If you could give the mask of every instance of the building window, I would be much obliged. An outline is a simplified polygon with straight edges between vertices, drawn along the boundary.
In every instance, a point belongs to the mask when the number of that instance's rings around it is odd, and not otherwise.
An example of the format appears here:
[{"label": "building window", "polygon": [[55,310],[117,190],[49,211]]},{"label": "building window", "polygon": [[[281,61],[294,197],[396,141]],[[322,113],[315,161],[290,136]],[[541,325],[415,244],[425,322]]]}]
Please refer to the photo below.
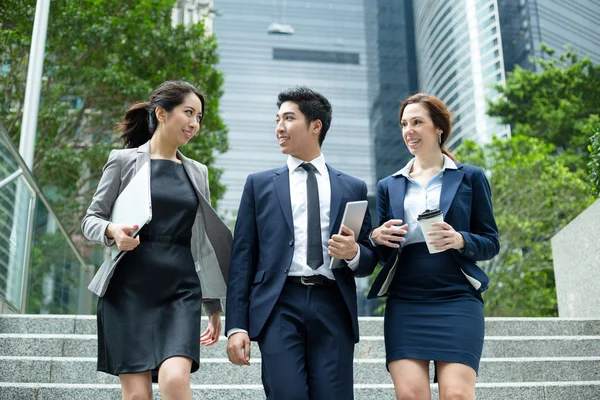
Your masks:
[{"label": "building window", "polygon": [[326,51],[285,48],[273,48],[273,59],[277,60],[315,62],[359,65],[359,53],[347,52]]}]

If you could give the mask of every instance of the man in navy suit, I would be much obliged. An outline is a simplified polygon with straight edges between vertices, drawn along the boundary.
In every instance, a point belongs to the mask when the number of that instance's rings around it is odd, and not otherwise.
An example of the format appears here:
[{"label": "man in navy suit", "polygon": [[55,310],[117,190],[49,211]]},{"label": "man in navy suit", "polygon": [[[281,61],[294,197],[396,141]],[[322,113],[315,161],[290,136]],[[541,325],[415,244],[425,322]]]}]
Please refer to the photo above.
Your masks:
[{"label": "man in navy suit", "polygon": [[[238,365],[250,365],[250,340],[258,342],[262,358],[262,380],[268,400],[286,400],[353,399],[353,361],[354,345],[359,339],[355,277],[371,275],[377,262],[368,237],[371,226],[368,210],[356,242],[353,231],[344,226],[338,235],[346,202],[367,199],[367,187],[365,182],[342,173],[326,164],[321,146],[331,123],[331,105],[324,96],[306,87],[296,87],[278,94],[275,134],[282,152],[288,155],[286,166],[249,175],[244,188],[237,218],[229,274],[226,310],[227,351],[230,361]],[[329,270],[330,257],[347,260],[342,268]]]}]

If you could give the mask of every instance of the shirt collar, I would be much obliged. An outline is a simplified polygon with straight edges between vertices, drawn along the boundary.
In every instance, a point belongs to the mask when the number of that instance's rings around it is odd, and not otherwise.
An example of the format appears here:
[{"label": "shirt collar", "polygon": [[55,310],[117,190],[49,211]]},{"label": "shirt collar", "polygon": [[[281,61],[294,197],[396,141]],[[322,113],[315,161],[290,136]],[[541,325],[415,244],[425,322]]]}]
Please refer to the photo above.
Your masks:
[{"label": "shirt collar", "polygon": [[[319,173],[319,174],[324,175],[327,173],[327,167],[325,161],[324,155],[321,153],[318,157],[310,161],[311,164],[313,164]],[[287,160],[287,165],[290,173],[295,171],[301,164],[306,161],[301,160],[290,155]]]},{"label": "shirt collar", "polygon": [[[415,161],[415,157],[407,163],[405,167],[393,174],[392,176],[397,176],[401,175],[406,177],[409,178],[409,174],[412,167]],[[455,170],[458,169],[455,162],[446,155],[442,154],[443,155],[444,163],[442,169],[442,170],[453,169]]]}]

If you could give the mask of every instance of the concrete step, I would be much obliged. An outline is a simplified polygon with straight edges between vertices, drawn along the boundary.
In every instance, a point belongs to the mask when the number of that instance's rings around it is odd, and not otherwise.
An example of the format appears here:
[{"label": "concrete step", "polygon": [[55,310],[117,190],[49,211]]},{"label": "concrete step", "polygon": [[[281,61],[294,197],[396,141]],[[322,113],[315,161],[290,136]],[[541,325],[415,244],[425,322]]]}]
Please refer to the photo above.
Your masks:
[{"label": "concrete step", "polygon": [[[482,383],[477,385],[476,392],[477,400],[594,400],[600,398],[600,381],[590,382],[572,382],[568,383],[558,382],[523,383],[514,384],[506,383]],[[116,384],[104,385],[98,384],[94,385],[18,383],[0,383],[0,400],[76,400],[83,399],[106,400],[121,400],[120,386]],[[192,385],[193,400],[264,400],[265,396],[261,385]],[[377,400],[394,398],[393,385],[354,385],[355,400]],[[432,400],[438,400],[437,385],[431,385]],[[154,399],[159,400],[160,396],[157,385],[153,385],[154,389]]]},{"label": "concrete step", "polygon": [[[600,319],[581,318],[486,318],[486,335],[491,336],[574,336],[578,335],[593,336],[600,336]],[[0,333],[7,333],[86,334],[96,334],[96,316],[56,315],[0,315]],[[360,336],[378,336],[383,335],[383,317],[361,317],[359,320]],[[203,317],[202,324],[206,325],[206,317]]]},{"label": "concrete step", "polygon": [[[505,382],[595,381],[600,381],[600,357],[568,357],[564,358],[537,358],[531,359],[517,358],[495,359],[482,359],[478,379],[482,383]],[[87,358],[55,357],[13,357],[1,356],[0,361],[0,381],[5,382],[38,383],[52,383],[107,384],[119,382],[117,377],[96,371],[96,359],[91,357]],[[255,384],[260,381],[261,367],[260,360],[256,360],[248,367],[234,366],[225,359],[202,359],[199,371],[191,375],[193,384],[209,384],[215,382],[222,384]],[[385,360],[364,360],[356,359],[354,365],[354,384],[392,384],[391,378],[385,367]],[[431,377],[433,377],[433,363],[431,363]]]},{"label": "concrete step", "polygon": [[[486,336],[482,357],[489,358],[535,357],[577,357],[600,356],[600,336]],[[55,334],[13,334],[1,333],[0,338],[0,355],[9,356],[81,357],[97,357],[97,340],[95,335]],[[385,359],[384,336],[361,337],[355,349],[355,358],[366,359]],[[215,345],[208,347],[201,347],[201,358],[226,358],[226,338],[222,337]],[[254,359],[261,357],[257,344],[253,342],[251,349],[251,355]]]}]

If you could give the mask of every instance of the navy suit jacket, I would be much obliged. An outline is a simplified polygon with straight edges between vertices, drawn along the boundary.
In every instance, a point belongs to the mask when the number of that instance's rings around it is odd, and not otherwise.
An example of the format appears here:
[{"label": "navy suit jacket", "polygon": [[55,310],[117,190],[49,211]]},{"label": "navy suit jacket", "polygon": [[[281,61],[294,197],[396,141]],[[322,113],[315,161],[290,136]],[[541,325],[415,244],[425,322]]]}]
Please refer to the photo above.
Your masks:
[{"label": "navy suit jacket", "polygon": [[[440,209],[443,213],[445,221],[464,237],[465,245],[462,253],[453,249],[449,250],[457,262],[461,270],[469,277],[471,282],[478,292],[482,292],[488,288],[489,279],[483,270],[477,266],[476,261],[490,260],[499,252],[498,230],[493,213],[490,187],[484,171],[480,168],[465,164],[456,163],[457,170],[448,169],[444,171],[440,199]],[[407,178],[401,175],[392,175],[381,180],[378,184],[378,203],[379,225],[391,219],[399,219],[404,220],[404,200],[407,182]],[[402,249],[395,249],[385,246],[377,246],[377,253],[380,263],[384,266],[376,279],[367,298],[377,297],[387,276],[393,268]]]},{"label": "navy suit jacket", "polygon": [[[226,310],[226,332],[233,328],[245,329],[253,341],[259,335],[280,295],[291,265],[294,249],[294,238],[293,219],[291,206],[288,167],[283,167],[249,175],[244,188],[236,222],[227,289]],[[368,238],[371,227],[369,211],[367,210],[357,241],[360,247],[359,267],[354,272],[346,266],[333,270],[335,279],[350,313],[355,339],[358,343],[357,297],[354,276],[369,276],[378,262]],[[330,234],[338,233],[346,202],[367,199],[367,187],[365,182],[340,172],[327,165],[329,173],[331,189],[330,218]]]}]

